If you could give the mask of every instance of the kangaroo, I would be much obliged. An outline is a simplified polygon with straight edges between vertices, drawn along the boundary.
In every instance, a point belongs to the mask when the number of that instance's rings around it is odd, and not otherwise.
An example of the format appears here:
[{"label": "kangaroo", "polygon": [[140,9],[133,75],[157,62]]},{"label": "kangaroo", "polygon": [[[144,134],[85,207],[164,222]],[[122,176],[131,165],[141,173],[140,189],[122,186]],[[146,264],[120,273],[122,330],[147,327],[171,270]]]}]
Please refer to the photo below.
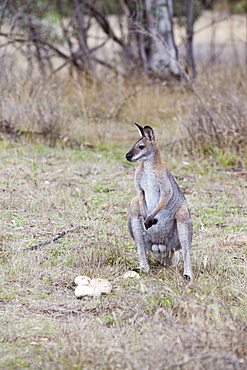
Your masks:
[{"label": "kangaroo", "polygon": [[188,280],[192,279],[192,272],[190,258],[190,251],[192,240],[193,229],[189,210],[186,204],[184,196],[175,179],[169,171],[166,165],[161,159],[161,155],[156,142],[153,129],[149,126],[143,127],[135,123],[140,132],[141,136],[126,155],[126,159],[131,162],[142,161],[136,170],[134,180],[137,196],[133,198],[130,204],[128,223],[128,229],[138,248],[140,270],[149,271],[149,266],[146,251],[150,251],[156,260],[165,265],[170,266],[176,265],[179,261],[179,254],[178,250],[182,248],[182,252],[184,263],[184,278]]}]

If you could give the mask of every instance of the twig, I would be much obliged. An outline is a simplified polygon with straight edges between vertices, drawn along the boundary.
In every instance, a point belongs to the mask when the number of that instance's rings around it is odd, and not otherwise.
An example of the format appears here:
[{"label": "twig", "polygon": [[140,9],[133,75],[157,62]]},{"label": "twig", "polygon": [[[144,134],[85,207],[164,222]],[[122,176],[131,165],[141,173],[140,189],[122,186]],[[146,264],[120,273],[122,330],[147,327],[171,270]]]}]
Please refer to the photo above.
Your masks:
[{"label": "twig", "polygon": [[10,1],[8,0],[4,0],[3,4],[0,11],[0,27],[2,22],[2,21],[4,14],[5,11],[8,3]]},{"label": "twig", "polygon": [[186,358],[183,360],[172,364],[167,366],[166,369],[169,369],[181,367],[184,365],[188,364],[189,362],[200,361],[201,361],[208,358],[219,358],[214,355],[207,354],[203,354],[203,355],[194,356]]},{"label": "twig", "polygon": [[47,245],[55,241],[56,241],[64,236],[69,233],[74,232],[77,230],[82,229],[88,229],[88,226],[82,225],[71,229],[65,230],[67,231],[62,231],[62,232],[57,234],[55,237],[50,240],[44,242],[38,243],[40,244],[30,246],[24,249],[25,250],[33,250],[39,248],[41,246]]}]

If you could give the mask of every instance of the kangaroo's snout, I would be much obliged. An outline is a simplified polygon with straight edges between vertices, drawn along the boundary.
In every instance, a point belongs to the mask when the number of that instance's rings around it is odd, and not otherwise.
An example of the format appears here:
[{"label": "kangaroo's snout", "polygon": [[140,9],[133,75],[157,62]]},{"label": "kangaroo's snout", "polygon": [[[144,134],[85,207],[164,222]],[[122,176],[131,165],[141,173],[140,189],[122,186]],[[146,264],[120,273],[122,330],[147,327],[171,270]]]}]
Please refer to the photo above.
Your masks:
[{"label": "kangaroo's snout", "polygon": [[126,159],[129,161],[131,161],[132,156],[131,155],[129,152],[126,154]]}]

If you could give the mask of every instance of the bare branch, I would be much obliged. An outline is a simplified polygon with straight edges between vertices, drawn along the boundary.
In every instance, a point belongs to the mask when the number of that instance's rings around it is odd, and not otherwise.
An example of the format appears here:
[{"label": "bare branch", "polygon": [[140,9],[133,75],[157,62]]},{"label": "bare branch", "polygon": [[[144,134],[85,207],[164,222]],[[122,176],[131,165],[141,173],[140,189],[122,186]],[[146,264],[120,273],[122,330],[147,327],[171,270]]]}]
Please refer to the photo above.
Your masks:
[{"label": "bare branch", "polygon": [[40,243],[36,245],[32,245],[24,249],[25,250],[34,250],[40,247],[40,246],[44,246],[49,244],[55,241],[56,241],[64,236],[69,233],[74,232],[80,229],[88,229],[88,226],[81,225],[74,228],[70,229],[69,229],[58,234],[53,238],[47,241],[43,242]]},{"label": "bare branch", "polygon": [[95,8],[93,7],[89,1],[85,0],[84,2],[87,7],[90,11],[106,34],[114,41],[116,42],[123,47],[125,47],[125,44],[122,39],[120,39],[116,36],[111,27],[110,24],[105,16]]},{"label": "bare branch", "polygon": [[[29,36],[20,34],[13,34],[11,35],[12,39],[14,36],[14,39],[9,41],[9,44],[19,43],[35,42],[39,42],[48,47],[55,52],[61,57],[65,59],[69,59],[69,56],[64,53],[52,44],[44,40],[39,38],[38,35]],[[9,34],[1,32],[0,31],[0,36],[7,37],[5,38],[10,38]]]},{"label": "bare branch", "polygon": [[1,26],[1,25],[4,14],[6,7],[9,1],[10,0],[4,0],[4,1],[1,8],[0,9],[1,9],[0,12],[0,28]]}]

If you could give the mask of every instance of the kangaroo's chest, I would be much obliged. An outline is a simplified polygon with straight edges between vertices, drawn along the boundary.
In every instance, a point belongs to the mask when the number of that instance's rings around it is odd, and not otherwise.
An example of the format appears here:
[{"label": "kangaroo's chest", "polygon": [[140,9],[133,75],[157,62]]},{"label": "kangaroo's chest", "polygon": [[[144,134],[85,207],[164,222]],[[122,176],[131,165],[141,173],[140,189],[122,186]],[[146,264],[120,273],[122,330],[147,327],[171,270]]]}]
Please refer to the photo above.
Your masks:
[{"label": "kangaroo's chest", "polygon": [[144,193],[144,196],[147,209],[151,212],[156,206],[160,198],[160,183],[158,179],[155,175],[154,173],[143,173],[140,180],[140,185]]}]

